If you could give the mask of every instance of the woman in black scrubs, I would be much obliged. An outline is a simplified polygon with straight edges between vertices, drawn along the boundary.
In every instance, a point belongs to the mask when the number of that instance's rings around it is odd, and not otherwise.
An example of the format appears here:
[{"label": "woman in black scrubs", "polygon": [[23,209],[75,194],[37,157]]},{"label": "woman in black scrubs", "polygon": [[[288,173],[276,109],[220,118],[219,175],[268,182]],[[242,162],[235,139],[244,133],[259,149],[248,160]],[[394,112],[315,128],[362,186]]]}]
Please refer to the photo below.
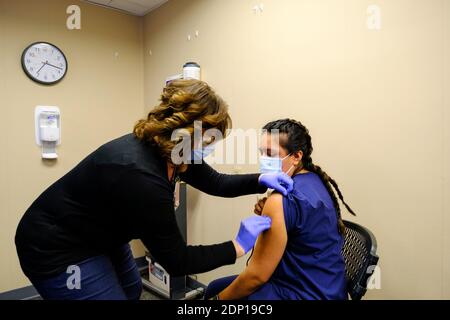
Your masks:
[{"label": "woman in black scrubs", "polygon": [[[193,135],[194,121],[202,121],[202,129],[217,129],[224,134],[231,123],[226,104],[206,83],[195,80],[179,80],[171,83],[164,89],[160,105],[150,112],[147,119],[139,121],[134,128],[134,132],[105,144],[88,156],[73,169],[43,192],[33,203],[23,216],[17,229],[15,240],[20,263],[24,272],[44,299],[138,299],[142,289],[140,277],[128,243],[133,239],[140,239],[161,265],[173,276],[200,273],[233,263],[251,248],[260,232],[270,228],[270,218],[253,216],[242,222],[236,239],[225,243],[203,246],[187,246],[179,231],[174,214],[174,185],[177,178],[202,191],[215,196],[232,197],[264,192],[269,187],[285,193],[292,189],[292,180],[283,174],[268,174],[226,175],[218,173],[203,161],[193,163],[185,162],[174,164],[173,152],[179,141],[173,140],[172,132],[177,129],[183,129]],[[205,149],[196,149],[201,154]]]}]

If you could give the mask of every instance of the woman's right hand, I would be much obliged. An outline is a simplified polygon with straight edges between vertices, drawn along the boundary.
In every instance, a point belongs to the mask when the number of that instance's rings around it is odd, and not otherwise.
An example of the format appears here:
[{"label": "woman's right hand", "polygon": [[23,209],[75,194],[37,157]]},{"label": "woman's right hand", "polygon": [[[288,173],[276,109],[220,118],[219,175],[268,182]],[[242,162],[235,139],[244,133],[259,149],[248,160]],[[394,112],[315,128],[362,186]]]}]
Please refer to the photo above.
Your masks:
[{"label": "woman's right hand", "polygon": [[255,205],[254,209],[254,213],[258,215],[261,215],[262,212],[266,201],[267,199],[267,197],[265,197],[261,199],[258,199],[257,203]]},{"label": "woman's right hand", "polygon": [[[237,236],[235,240],[235,247],[237,242],[239,247],[243,250],[244,254],[248,252],[254,245],[259,235],[265,230],[270,229],[271,225],[271,218],[266,216],[258,216],[254,215],[241,221],[240,228]],[[239,248],[236,251],[239,258]]]}]

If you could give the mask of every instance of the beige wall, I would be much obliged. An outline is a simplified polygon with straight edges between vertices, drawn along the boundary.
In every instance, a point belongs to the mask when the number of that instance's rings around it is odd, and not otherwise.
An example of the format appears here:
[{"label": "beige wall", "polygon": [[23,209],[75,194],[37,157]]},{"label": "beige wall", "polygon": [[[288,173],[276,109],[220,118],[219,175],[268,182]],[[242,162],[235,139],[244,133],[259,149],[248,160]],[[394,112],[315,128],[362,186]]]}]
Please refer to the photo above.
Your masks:
[{"label": "beige wall", "polygon": [[[20,269],[13,240],[17,224],[24,211],[45,188],[73,167],[88,154],[106,141],[131,131],[132,125],[143,113],[143,82],[142,19],[83,3],[76,0],[16,0],[0,0],[0,43],[2,55],[0,62],[0,107],[3,121],[0,130],[0,227],[0,292],[29,284]],[[21,69],[20,59],[23,48],[35,41],[49,41],[60,47],[66,54],[69,65],[67,77],[56,86],[46,87],[36,84],[29,80]],[[42,162],[40,150],[34,139],[34,107],[39,104],[60,106],[62,116],[62,144],[58,149],[59,159],[55,162]],[[82,11],[82,30],[70,31],[66,28],[66,7],[71,4],[79,4]],[[115,58],[115,51],[120,55]]]},{"label": "beige wall", "polygon": [[[145,102],[148,109],[154,105],[166,76],[177,73],[185,61],[194,60],[202,64],[204,77],[229,103],[235,128],[259,128],[267,121],[283,117],[291,117],[302,121],[310,128],[315,146],[314,157],[338,182],[347,200],[359,215],[355,220],[371,229],[378,238],[382,289],[369,292],[367,298],[408,299],[450,298],[450,246],[449,165],[450,161],[449,108],[450,4],[444,0],[403,0],[399,1],[323,0],[266,0],[264,13],[256,16],[251,9],[256,2],[248,0],[172,0],[145,18]],[[231,238],[237,230],[240,219],[251,213],[255,195],[232,201],[212,198],[189,189],[189,235],[191,243],[213,243]],[[366,26],[366,9],[371,4],[380,5],[382,15],[382,30],[370,32]],[[238,264],[201,275],[199,279],[206,282],[219,276],[239,272],[244,264],[242,259]],[[236,169],[232,166],[215,166],[224,171],[231,172]],[[197,29],[200,37],[187,41],[188,34],[194,35]],[[257,166],[244,166],[242,170],[255,171]]]},{"label": "beige wall", "polygon": [[442,38],[445,39],[443,45],[443,59],[442,74],[443,82],[442,86],[443,90],[442,99],[442,127],[443,135],[442,144],[443,148],[442,171],[442,198],[442,229],[443,237],[442,241],[443,245],[442,252],[443,253],[442,262],[443,275],[442,280],[442,290],[444,298],[449,299],[450,297],[450,211],[450,138],[450,130],[449,126],[450,120],[450,49],[450,2],[444,1],[443,7],[444,25]]}]

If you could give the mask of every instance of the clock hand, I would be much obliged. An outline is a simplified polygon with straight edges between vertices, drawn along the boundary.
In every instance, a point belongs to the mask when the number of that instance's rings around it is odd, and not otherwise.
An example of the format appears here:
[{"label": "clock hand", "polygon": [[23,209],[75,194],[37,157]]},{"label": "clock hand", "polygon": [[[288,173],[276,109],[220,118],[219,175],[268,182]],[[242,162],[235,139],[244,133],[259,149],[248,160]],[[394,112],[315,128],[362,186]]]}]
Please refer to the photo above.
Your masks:
[{"label": "clock hand", "polygon": [[45,63],[44,62],[40,69],[35,73],[38,74],[42,68],[47,64]]},{"label": "clock hand", "polygon": [[58,67],[47,62],[46,63],[46,64],[55,68],[62,70],[62,68]]}]

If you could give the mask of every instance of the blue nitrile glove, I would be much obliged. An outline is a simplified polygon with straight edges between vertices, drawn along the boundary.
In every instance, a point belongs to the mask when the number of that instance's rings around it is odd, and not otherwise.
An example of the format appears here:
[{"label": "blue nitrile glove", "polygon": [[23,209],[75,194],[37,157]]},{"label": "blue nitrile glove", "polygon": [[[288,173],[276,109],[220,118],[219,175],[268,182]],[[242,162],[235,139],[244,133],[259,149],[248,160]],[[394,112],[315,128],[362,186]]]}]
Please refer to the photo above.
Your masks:
[{"label": "blue nitrile glove", "polygon": [[266,173],[260,175],[259,180],[259,184],[268,188],[273,189],[279,192],[285,196],[293,190],[293,181],[291,177],[284,173]]},{"label": "blue nitrile glove", "polygon": [[253,247],[260,233],[270,228],[271,226],[271,218],[266,216],[259,216],[255,215],[241,221],[240,228],[236,240],[241,247],[244,251],[246,253]]}]

